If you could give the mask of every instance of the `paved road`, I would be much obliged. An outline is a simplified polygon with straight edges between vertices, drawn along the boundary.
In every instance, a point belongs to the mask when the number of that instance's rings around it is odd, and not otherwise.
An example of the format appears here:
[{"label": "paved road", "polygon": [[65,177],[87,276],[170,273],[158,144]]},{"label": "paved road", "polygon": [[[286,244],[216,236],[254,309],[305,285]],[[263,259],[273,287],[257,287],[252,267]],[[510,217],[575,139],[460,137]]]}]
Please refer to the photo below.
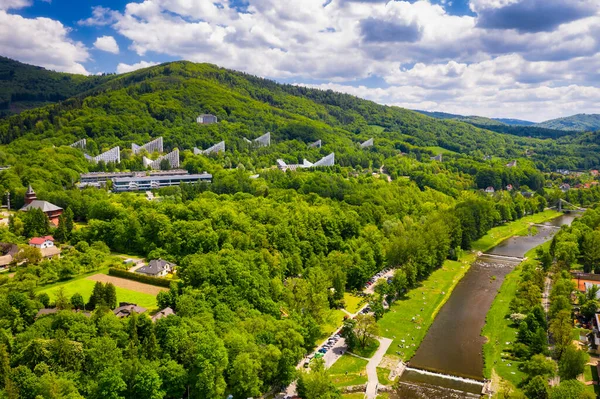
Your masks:
[{"label": "paved road", "polygon": [[372,356],[367,365],[367,372],[368,380],[366,392],[366,399],[375,399],[377,395],[377,391],[379,383],[376,369],[379,365],[388,349],[393,341],[392,339],[380,337],[378,339],[380,343],[379,347],[375,354]]},{"label": "paved road", "polygon": [[377,281],[376,281],[363,291],[364,293],[369,294],[373,294],[374,292],[374,288],[377,282],[382,279],[386,279],[389,277],[393,277],[394,275],[395,270],[393,269],[391,270],[390,270],[377,279]]}]

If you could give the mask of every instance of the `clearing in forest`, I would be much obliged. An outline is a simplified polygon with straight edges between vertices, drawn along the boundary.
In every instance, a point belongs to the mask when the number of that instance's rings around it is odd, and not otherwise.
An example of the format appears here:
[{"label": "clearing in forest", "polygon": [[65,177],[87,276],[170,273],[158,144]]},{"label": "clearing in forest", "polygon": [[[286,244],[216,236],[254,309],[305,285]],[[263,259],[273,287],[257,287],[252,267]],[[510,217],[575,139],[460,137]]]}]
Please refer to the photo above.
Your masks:
[{"label": "clearing in forest", "polygon": [[111,283],[117,287],[135,291],[155,296],[162,291],[168,291],[168,288],[156,286],[135,281],[118,277],[116,277],[104,274],[96,274],[87,278],[90,280],[97,281],[104,283]]}]

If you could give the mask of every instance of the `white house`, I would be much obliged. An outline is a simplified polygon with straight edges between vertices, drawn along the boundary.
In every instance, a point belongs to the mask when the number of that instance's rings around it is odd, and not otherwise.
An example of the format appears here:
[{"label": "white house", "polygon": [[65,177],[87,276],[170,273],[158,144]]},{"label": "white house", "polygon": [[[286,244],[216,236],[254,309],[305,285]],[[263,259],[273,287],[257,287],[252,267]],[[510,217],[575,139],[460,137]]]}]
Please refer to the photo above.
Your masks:
[{"label": "white house", "polygon": [[175,264],[166,261],[161,259],[156,259],[150,261],[147,266],[144,266],[136,270],[137,273],[139,273],[154,277],[163,277],[170,273],[174,271]]},{"label": "white house", "polygon": [[37,237],[33,238],[29,241],[29,245],[33,247],[35,247],[41,249],[52,247],[54,247],[54,240],[52,236],[47,236],[43,237]]}]

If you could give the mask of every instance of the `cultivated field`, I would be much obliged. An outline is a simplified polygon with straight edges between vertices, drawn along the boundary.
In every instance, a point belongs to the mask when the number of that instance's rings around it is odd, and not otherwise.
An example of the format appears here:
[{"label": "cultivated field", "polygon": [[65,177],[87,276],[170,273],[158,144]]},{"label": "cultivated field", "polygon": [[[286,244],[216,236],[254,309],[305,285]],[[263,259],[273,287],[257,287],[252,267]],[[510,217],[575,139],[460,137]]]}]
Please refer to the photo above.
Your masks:
[{"label": "cultivated field", "polygon": [[[83,278],[81,279],[73,280],[62,284],[54,285],[51,287],[40,291],[48,294],[52,300],[60,287],[64,287],[65,294],[69,297],[76,293],[80,293],[86,302],[88,301],[96,281],[89,278]],[[117,299],[118,302],[126,302],[135,303],[150,310],[156,309],[157,305],[156,296],[152,294],[131,289],[124,288],[115,284]],[[144,284],[136,283],[145,287],[156,288],[160,288]]]},{"label": "cultivated field", "polygon": [[129,290],[136,291],[141,293],[148,294],[155,296],[162,291],[168,291],[168,288],[155,286],[122,278],[118,277],[111,276],[104,274],[96,274],[87,278],[94,281],[99,281],[103,283],[111,283],[117,287],[120,287]]}]

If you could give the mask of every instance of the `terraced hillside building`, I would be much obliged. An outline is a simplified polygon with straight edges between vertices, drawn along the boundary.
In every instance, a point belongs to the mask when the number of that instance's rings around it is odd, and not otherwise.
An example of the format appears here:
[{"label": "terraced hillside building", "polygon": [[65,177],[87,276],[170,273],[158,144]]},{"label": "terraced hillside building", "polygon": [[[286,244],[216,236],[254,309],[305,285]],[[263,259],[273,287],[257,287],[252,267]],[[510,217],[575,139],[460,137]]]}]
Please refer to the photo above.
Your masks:
[{"label": "terraced hillside building", "polygon": [[298,169],[302,169],[318,167],[325,166],[333,166],[335,163],[335,156],[333,152],[314,163],[309,162],[308,160],[304,159],[302,164],[286,164],[283,160],[279,159],[277,160],[278,168],[283,171],[291,170],[294,171]]},{"label": "terraced hillside building", "polygon": [[372,147],[374,144],[374,140],[375,139],[371,138],[370,139],[360,144],[360,148],[365,148]]},{"label": "terraced hillside building", "polygon": [[311,148],[321,148],[322,146],[322,139],[321,141],[320,139],[315,142],[309,144],[308,147]]},{"label": "terraced hillside building", "polygon": [[117,146],[99,155],[94,157],[84,154],[84,155],[88,161],[95,163],[102,161],[106,163],[112,162],[115,163],[120,163],[120,147]]},{"label": "terraced hillside building", "polygon": [[179,168],[180,164],[179,157],[179,150],[177,149],[165,155],[161,156],[155,160],[150,159],[143,156],[143,164],[145,168],[149,167],[152,169],[157,170],[161,168],[161,163],[163,160],[167,160],[171,169]]},{"label": "terraced hillside building", "polygon": [[253,140],[250,140],[244,137],[244,140],[248,143],[250,143],[258,146],[259,147],[265,147],[270,146],[271,140],[271,134],[272,133],[268,132],[267,133]]},{"label": "terraced hillside building", "polygon": [[188,184],[201,182],[212,183],[212,175],[205,172],[201,174],[162,175],[156,175],[129,177],[120,177],[112,179],[114,192],[137,191],[144,191],[183,184]]},{"label": "terraced hillside building", "polygon": [[151,153],[156,152],[162,153],[164,151],[163,148],[163,137],[158,137],[158,138],[147,143],[141,146],[136,145],[138,144],[132,143],[132,150],[134,154],[139,154],[142,150],[146,150],[149,154],[153,154]]},{"label": "terraced hillside building", "polygon": [[196,119],[197,124],[213,124],[218,122],[218,118],[214,115],[210,114],[201,114],[203,115],[199,115]]},{"label": "terraced hillside building", "polygon": [[70,147],[77,148],[82,150],[86,149],[87,143],[85,138],[84,138],[69,145]]},{"label": "terraced hillside building", "polygon": [[194,151],[194,155],[200,155],[200,154],[204,155],[208,155],[212,153],[217,153],[226,151],[225,150],[225,143],[226,142],[222,141],[205,150],[201,150],[195,147],[194,148],[193,153]]}]

